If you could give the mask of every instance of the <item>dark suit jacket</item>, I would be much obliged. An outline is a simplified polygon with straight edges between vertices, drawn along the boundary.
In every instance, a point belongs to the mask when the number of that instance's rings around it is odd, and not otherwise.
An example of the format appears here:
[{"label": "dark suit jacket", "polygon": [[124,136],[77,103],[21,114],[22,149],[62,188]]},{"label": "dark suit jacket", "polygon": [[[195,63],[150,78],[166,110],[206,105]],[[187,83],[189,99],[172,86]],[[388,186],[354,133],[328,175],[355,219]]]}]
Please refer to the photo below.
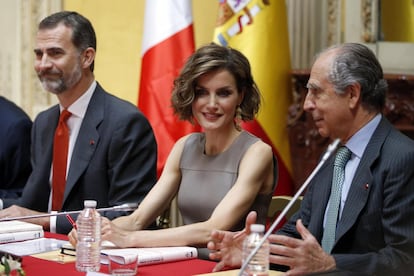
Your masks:
[{"label": "dark suit jacket", "polygon": [[12,102],[3,97],[0,97],[0,198],[16,198],[20,196],[22,191],[31,172],[30,153],[31,139],[30,137],[32,122],[30,118],[22,109]]},{"label": "dark suit jacket", "polygon": [[[338,269],[370,275],[406,275],[414,269],[414,141],[397,131],[387,120],[383,118],[368,144],[352,182],[340,221],[337,228],[337,239],[332,252],[337,264]],[[323,231],[323,221],[326,207],[330,195],[334,156],[331,156],[310,184],[302,202],[300,210],[282,228],[278,233],[299,237],[295,227],[295,221],[300,218],[311,233],[321,242]]]},{"label": "dark suit jacket", "polygon": [[[105,92],[98,83],[91,99],[81,126],[73,151],[67,179],[62,210],[82,210],[84,199],[92,199],[97,200],[97,208],[108,207],[131,202],[140,203],[156,182],[156,169],[157,149],[155,139],[150,124],[141,112],[133,105]],[[34,122],[32,134],[33,144],[32,151],[33,171],[19,201],[4,200],[5,207],[15,204],[31,209],[47,213],[50,193],[50,174],[54,133],[57,126],[60,108],[56,105],[38,115]],[[68,233],[72,228],[65,217],[59,216],[57,220],[57,233]],[[105,217],[113,218],[125,213],[112,211],[104,213]]]}]

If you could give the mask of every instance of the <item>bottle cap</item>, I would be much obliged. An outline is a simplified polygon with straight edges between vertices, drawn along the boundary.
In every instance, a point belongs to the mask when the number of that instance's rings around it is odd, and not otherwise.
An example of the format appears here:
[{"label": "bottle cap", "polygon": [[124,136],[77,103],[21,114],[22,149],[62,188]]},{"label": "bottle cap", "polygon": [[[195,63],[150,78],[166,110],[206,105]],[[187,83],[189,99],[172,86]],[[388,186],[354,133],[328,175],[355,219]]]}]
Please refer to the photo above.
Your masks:
[{"label": "bottle cap", "polygon": [[95,200],[84,200],[84,207],[91,208],[96,208],[97,205],[97,201]]},{"label": "bottle cap", "polygon": [[250,226],[250,230],[253,232],[264,232],[265,228],[265,226],[261,224],[253,224]]}]

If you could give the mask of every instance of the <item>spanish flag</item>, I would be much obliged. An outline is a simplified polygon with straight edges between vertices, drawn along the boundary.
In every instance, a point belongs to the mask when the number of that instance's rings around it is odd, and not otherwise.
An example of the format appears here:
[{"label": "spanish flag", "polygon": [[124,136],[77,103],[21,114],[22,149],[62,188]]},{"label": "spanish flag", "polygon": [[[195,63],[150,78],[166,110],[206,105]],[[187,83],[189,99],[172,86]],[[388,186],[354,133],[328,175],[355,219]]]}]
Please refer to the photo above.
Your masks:
[{"label": "spanish flag", "polygon": [[291,162],[287,126],[287,120],[288,108],[291,103],[290,72],[290,56],[285,1],[255,0],[220,0],[218,20],[214,35],[214,41],[219,44],[237,49],[243,53],[249,60],[252,68],[253,76],[263,96],[263,104],[255,121],[243,124],[243,128],[254,134],[273,147],[274,152],[278,159],[279,169],[279,176],[278,185],[275,192],[276,195],[292,195],[294,191],[294,186],[291,174]]},{"label": "spanish flag", "polygon": [[193,53],[195,48],[193,28],[192,9],[190,0],[147,0],[145,8],[143,41],[142,48],[142,64],[138,102],[138,106],[150,121],[154,131],[158,146],[158,153],[157,170],[158,176],[160,176],[166,160],[175,142],[181,137],[199,129],[187,122],[181,121],[173,113],[170,101],[174,80],[178,75],[188,57]]}]

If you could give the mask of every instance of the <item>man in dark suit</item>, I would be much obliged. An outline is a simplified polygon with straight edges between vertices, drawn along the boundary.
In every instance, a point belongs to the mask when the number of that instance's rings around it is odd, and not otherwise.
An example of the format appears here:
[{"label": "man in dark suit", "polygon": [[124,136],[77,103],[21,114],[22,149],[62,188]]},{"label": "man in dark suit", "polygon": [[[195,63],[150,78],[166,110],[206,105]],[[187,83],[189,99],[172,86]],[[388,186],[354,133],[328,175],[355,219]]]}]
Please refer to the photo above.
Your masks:
[{"label": "man in dark suit", "polygon": [[[331,47],[320,54],[313,65],[307,86],[308,91],[304,104],[304,109],[311,114],[321,135],[334,139],[339,138],[342,145],[347,147],[351,152],[351,156],[345,167],[345,177],[340,194],[340,203],[335,235],[331,249],[322,248],[327,223],[332,182],[334,157],[329,158],[312,180],[304,197],[299,211],[274,235],[270,235],[269,239],[272,243],[270,261],[277,269],[286,268],[288,275],[300,275],[330,271],[334,273],[357,275],[411,275],[414,267],[414,142],[394,128],[381,113],[385,104],[386,82],[383,78],[382,69],[374,54],[365,46],[357,43],[347,43],[342,45]],[[208,248],[219,251],[209,254],[212,259],[221,259],[216,268],[218,270],[225,266],[237,266],[241,264],[240,243],[244,235],[234,239],[234,233],[219,231],[214,231]],[[255,213],[250,213],[246,220],[246,231],[255,221]]]},{"label": "man in dark suit", "polygon": [[[135,106],[108,93],[95,81],[93,72],[96,47],[96,39],[94,30],[89,20],[75,12],[64,12],[54,13],[40,22],[36,40],[35,55],[35,70],[44,88],[58,97],[59,104],[39,114],[34,122],[32,134],[32,148],[33,170],[21,197],[18,201],[3,199],[4,207],[10,207],[0,211],[0,217],[9,217],[40,214],[44,212],[83,209],[83,202],[87,199],[97,200],[98,208],[114,206],[126,203],[140,203],[156,182],[156,161],[157,151],[155,139],[150,124],[144,116]],[[60,114],[64,109],[72,113],[67,122],[70,133],[67,162],[66,184],[63,195],[63,201],[60,208],[52,208],[53,189],[53,157],[54,137]],[[68,233],[72,228],[66,218],[61,216],[35,218],[30,221],[44,226],[44,229],[61,233]],[[110,211],[102,214],[110,219],[127,213]]]},{"label": "man in dark suit", "polygon": [[20,196],[28,178],[31,172],[30,153],[30,144],[31,142],[30,135],[32,124],[30,117],[19,107],[14,103],[3,97],[0,97],[0,198],[16,198]]}]

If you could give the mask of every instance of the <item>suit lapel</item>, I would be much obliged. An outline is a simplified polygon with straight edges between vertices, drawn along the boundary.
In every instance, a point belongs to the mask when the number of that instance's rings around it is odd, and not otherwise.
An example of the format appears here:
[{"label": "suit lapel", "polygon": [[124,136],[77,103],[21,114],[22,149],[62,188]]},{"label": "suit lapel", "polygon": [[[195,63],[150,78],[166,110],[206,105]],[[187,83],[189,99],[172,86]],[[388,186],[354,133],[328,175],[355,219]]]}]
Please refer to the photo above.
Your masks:
[{"label": "suit lapel", "polygon": [[312,213],[317,215],[316,216],[315,220],[317,229],[316,228],[315,232],[321,235],[316,237],[318,240],[322,240],[325,211],[326,210],[330,195],[332,186],[333,169],[333,165],[335,154],[333,154],[329,159],[326,165],[327,167],[326,172],[318,181],[315,185],[320,186],[316,190],[316,197],[314,197],[314,206],[317,206],[318,210],[312,210]]},{"label": "suit lapel", "polygon": [[325,212],[329,198],[331,190],[331,182],[333,170],[333,164],[334,156],[331,156],[321,168],[320,173],[316,175],[314,180],[312,182],[312,187],[310,187],[312,194],[312,203],[307,206],[310,210],[310,214],[307,215],[311,217],[308,228],[310,232],[314,234],[315,238],[320,241],[322,239],[323,227],[323,223]]},{"label": "suit lapel", "polygon": [[[355,176],[349,191],[343,211],[342,215],[337,227],[337,240],[339,240],[355,223],[361,211],[364,207],[368,199],[370,189],[365,189],[367,183],[369,188],[372,183],[372,176],[369,168],[369,164],[359,165],[358,171]],[[366,163],[372,163],[367,161]]]},{"label": "suit lapel", "polygon": [[46,153],[47,158],[45,158],[45,162],[49,162],[48,170],[49,169],[51,168],[52,160],[53,156],[52,156],[55,131],[57,127],[60,114],[59,105],[55,105],[51,110],[42,124],[44,123],[45,125],[44,127],[40,126],[40,129],[43,129],[41,134],[39,138],[37,138],[39,142],[41,150],[40,153]]},{"label": "suit lapel", "polygon": [[76,183],[87,168],[99,142],[100,136],[97,130],[98,125],[102,122],[104,115],[104,92],[98,84],[90,101],[79,131],[74,148],[68,173],[64,197],[64,202],[71,191]]},{"label": "suit lapel", "polygon": [[[50,109],[45,115],[44,119],[39,120],[39,128],[40,133],[36,135],[36,146],[35,152],[36,156],[34,156],[36,165],[36,168],[41,169],[40,173],[41,179],[48,180],[50,179],[52,162],[53,156],[53,150],[54,136],[55,132],[58,122],[60,114],[59,106],[57,105]],[[51,189],[50,182],[48,181],[42,181],[49,190]]]},{"label": "suit lapel", "polygon": [[372,179],[371,167],[380,154],[380,150],[384,141],[390,130],[390,126],[386,120],[382,119],[379,125],[373,134],[366,148],[352,182],[345,204],[342,215],[337,228],[337,241],[356,223],[360,213],[366,204],[373,184]]}]

